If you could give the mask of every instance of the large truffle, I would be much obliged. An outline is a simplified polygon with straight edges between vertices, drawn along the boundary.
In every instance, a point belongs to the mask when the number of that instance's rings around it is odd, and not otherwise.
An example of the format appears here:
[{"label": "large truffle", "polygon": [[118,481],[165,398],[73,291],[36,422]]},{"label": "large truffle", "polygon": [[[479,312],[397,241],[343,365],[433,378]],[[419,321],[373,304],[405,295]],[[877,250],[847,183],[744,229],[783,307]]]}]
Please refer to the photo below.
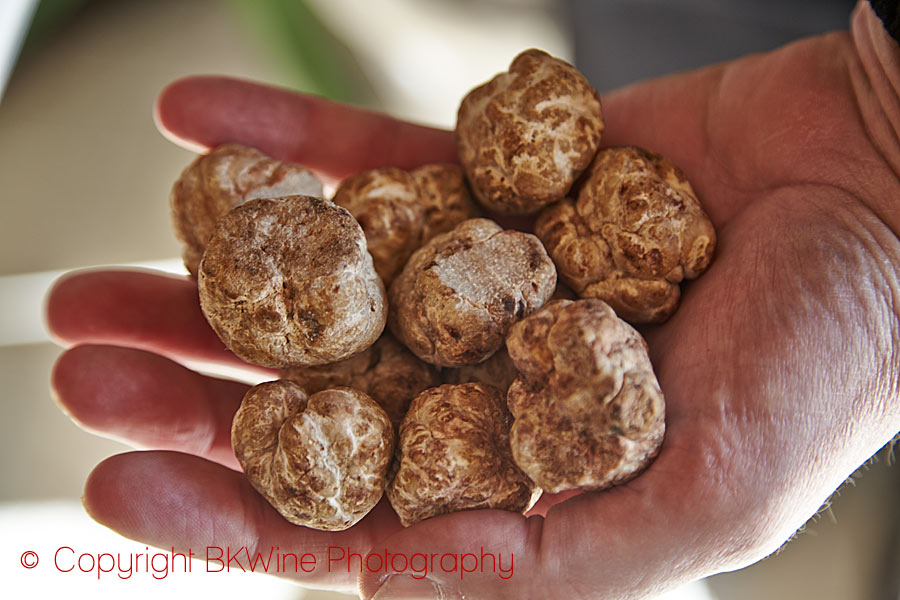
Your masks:
[{"label": "large truffle", "polygon": [[298,383],[309,393],[339,386],[351,387],[369,395],[386,411],[395,427],[399,427],[413,398],[425,389],[439,385],[439,374],[435,368],[417,358],[399,343],[390,334],[386,333],[369,348],[345,360],[321,366],[288,368],[282,371],[281,377]]},{"label": "large truffle", "polygon": [[477,383],[445,385],[427,390],[415,398],[401,427],[399,437],[399,467],[386,492],[403,525],[407,526],[433,516],[468,509],[493,508],[524,512],[534,503],[540,493],[533,483],[513,462],[509,444],[510,415],[499,390]]},{"label": "large truffle", "polygon": [[513,327],[507,341],[508,352],[520,374],[508,391],[508,406],[514,418],[509,441],[516,463],[545,491],[553,493],[569,489],[600,490],[628,480],[645,468],[657,453],[664,435],[664,401],[642,338],[632,327],[617,317],[610,307],[599,299],[553,301]]},{"label": "large truffle", "polygon": [[476,216],[477,208],[471,199],[461,167],[450,164],[425,165],[410,172],[390,167],[361,172],[343,181],[334,196],[334,202],[345,208],[357,219],[366,235],[369,251],[372,255],[376,271],[387,287],[404,266],[413,251],[436,235],[448,231],[464,220]]},{"label": "large truffle", "polygon": [[326,200],[303,195],[276,199],[257,199],[236,207],[223,218],[209,242],[200,267],[198,282],[202,310],[213,328],[229,349],[248,363],[272,367],[307,366],[330,363],[344,359],[370,346],[382,332],[386,319],[386,301],[383,286],[374,270],[362,230],[347,211]]},{"label": "large truffle", "polygon": [[390,327],[395,336],[422,360],[440,366],[459,366],[481,362],[498,350],[512,324],[539,308],[554,292],[556,281],[555,269],[539,240],[533,235],[507,230],[487,219],[470,219],[447,233],[439,235],[415,252],[390,289],[391,310]]},{"label": "large truffle", "polygon": [[213,233],[217,223],[230,209],[252,199],[298,195],[323,196],[322,182],[302,165],[277,161],[254,149],[236,144],[223,144],[207,154],[197,157],[182,173],[171,190],[170,201],[175,235],[183,245],[183,257],[185,265],[192,276],[196,277],[200,261],[207,242]]},{"label": "large truffle", "polygon": [[599,146],[603,125],[599,96],[584,77],[570,65],[539,50],[531,49],[516,56],[507,73],[501,73],[485,84],[472,90],[463,100],[459,110],[456,130],[460,158],[477,199],[491,210],[504,214],[528,214],[563,198],[579,175],[590,163]]},{"label": "large truffle", "polygon": [[232,442],[235,454],[251,484],[288,520],[296,524],[323,530],[343,530],[355,524],[375,506],[383,494],[386,475],[393,451],[393,430],[387,415],[371,398],[361,392],[347,388],[339,388],[322,391],[308,397],[300,386],[292,382],[279,380],[256,385],[247,393],[233,421]]},{"label": "large truffle", "polygon": [[680,293],[679,282],[699,276],[710,265],[716,241],[715,231],[683,173],[661,156],[636,147],[620,147],[601,150],[594,161],[575,201],[569,199],[543,210],[534,228],[557,266],[560,279],[583,297],[600,298],[610,304],[619,316],[633,323],[663,322],[677,309]]}]

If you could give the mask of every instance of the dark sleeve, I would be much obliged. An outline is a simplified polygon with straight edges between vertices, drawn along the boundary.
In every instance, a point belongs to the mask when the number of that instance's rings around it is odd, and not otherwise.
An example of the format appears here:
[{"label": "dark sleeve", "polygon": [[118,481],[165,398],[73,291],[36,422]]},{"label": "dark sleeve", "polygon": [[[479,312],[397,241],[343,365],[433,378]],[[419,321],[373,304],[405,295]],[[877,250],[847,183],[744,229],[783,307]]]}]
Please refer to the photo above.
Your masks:
[{"label": "dark sleeve", "polygon": [[888,32],[895,40],[900,41],[900,8],[898,0],[869,0],[874,11],[883,23],[885,28]]}]

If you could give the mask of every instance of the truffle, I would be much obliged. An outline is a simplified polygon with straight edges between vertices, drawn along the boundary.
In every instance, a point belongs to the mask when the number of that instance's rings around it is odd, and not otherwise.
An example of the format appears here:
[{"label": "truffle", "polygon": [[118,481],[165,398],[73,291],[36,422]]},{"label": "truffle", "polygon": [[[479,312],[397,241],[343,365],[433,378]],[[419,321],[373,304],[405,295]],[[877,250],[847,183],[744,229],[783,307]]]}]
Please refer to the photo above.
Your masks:
[{"label": "truffle", "polygon": [[393,430],[387,415],[373,400],[361,392],[347,388],[328,389],[308,396],[297,383],[278,380],[257,385],[247,393],[233,421],[232,442],[235,454],[252,486],[290,522],[322,530],[343,530],[355,524],[375,506],[383,494],[385,479],[393,451]]},{"label": "truffle", "polygon": [[439,235],[415,252],[390,289],[391,310],[388,323],[394,335],[422,360],[438,366],[459,366],[481,362],[498,350],[512,324],[539,308],[554,292],[556,281],[555,269],[539,240],[534,235],[508,230],[487,219],[470,219],[447,233]]},{"label": "truffle", "polygon": [[534,314],[513,326],[507,341],[509,354],[520,374],[508,391],[507,402],[514,419],[510,435],[510,443],[516,464],[544,490],[551,493],[572,489],[599,490],[624,482],[638,474],[657,454],[664,435],[664,399],[651,365],[643,339],[630,325],[618,318],[608,305],[597,299],[552,301]]},{"label": "truffle", "polygon": [[315,175],[301,165],[277,161],[254,149],[236,144],[223,144],[207,154],[197,157],[182,173],[173,186],[170,196],[170,203],[175,234],[183,246],[184,264],[192,276],[196,277],[200,261],[207,242],[214,231],[217,223],[231,208],[256,198],[269,198],[293,195],[323,196],[322,183]]},{"label": "truffle", "polygon": [[680,293],[679,283],[685,278],[697,278],[711,262],[716,240],[715,231],[683,173],[662,156],[634,147],[618,147],[601,150],[594,161],[575,201],[568,199],[544,210],[536,221],[535,232],[542,241],[557,267],[560,279],[582,297],[600,298],[610,304],[619,316],[633,323],[663,322],[677,309]]},{"label": "truffle", "polygon": [[464,220],[476,216],[477,208],[471,199],[461,167],[449,164],[436,164],[421,167],[410,172],[390,167],[361,172],[343,181],[334,196],[334,202],[348,210],[359,222],[366,236],[369,251],[372,255],[376,271],[387,288],[406,263],[413,251],[438,234],[448,231]]},{"label": "truffle", "polygon": [[460,385],[445,385],[427,390],[415,398],[401,427],[399,437],[399,467],[386,492],[403,525],[407,526],[433,516],[468,509],[492,508],[524,512],[533,505],[540,493],[533,483],[515,464],[510,453],[509,438],[510,416],[500,391],[484,384],[469,383]]},{"label": "truffle", "polygon": [[470,92],[463,100],[459,109],[456,131],[460,158],[477,199],[490,210],[503,214],[529,214],[563,198],[583,170],[588,166],[597,150],[604,127],[599,96],[584,77],[570,65],[539,50],[531,49],[519,54],[511,64],[509,70]]},{"label": "truffle", "polygon": [[389,333],[385,333],[371,347],[345,360],[325,365],[309,367],[295,367],[282,370],[281,377],[299,383],[309,394],[337,386],[351,387],[367,394],[385,410],[395,427],[399,427],[413,398],[424,390],[439,384],[439,375],[435,368],[417,358],[393,338]]},{"label": "truffle", "polygon": [[347,211],[326,200],[303,195],[276,199],[257,199],[238,206],[223,218],[209,242],[200,266],[198,282],[201,307],[210,324],[229,349],[248,363],[270,367],[309,366],[339,361],[365,349],[377,340],[385,326],[387,309],[384,288],[374,270],[362,230]]}]

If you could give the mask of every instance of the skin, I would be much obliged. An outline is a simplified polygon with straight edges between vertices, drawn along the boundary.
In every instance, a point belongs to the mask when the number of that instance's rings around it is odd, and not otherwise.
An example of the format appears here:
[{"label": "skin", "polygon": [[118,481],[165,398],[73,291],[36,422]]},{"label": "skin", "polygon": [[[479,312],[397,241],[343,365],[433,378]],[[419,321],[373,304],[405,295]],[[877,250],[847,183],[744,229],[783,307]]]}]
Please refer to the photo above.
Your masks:
[{"label": "skin", "polygon": [[[202,320],[190,282],[147,273],[97,272],[70,275],[55,286],[48,301],[48,324],[60,343],[69,346],[53,372],[53,386],[63,409],[89,430],[160,450],[114,456],[97,466],[86,483],[84,505],[95,519],[129,537],[176,551],[209,545],[291,549],[326,556],[328,546],[350,546],[353,552],[487,552],[514,554],[514,576],[506,581],[493,574],[434,573],[425,581],[393,577],[379,597],[423,597],[412,583],[448,598],[643,598],[700,577],[749,565],[772,552],[788,539],[853,471],[900,431],[899,368],[900,178],[900,51],[864,3],[853,16],[852,31],[803,40],[774,52],[626,88],[603,97],[607,128],[603,144],[639,144],[668,156],[686,172],[716,226],[720,242],[714,262],[705,276],[685,286],[680,309],[666,324],[643,329],[667,404],[667,436],[658,460],[638,479],[607,492],[547,496],[527,517],[503,511],[471,511],[431,519],[404,530],[384,502],[355,528],[335,534],[292,527],[251,490],[227,449],[228,415],[235,410],[245,387],[199,375],[177,363],[200,359],[234,364]],[[281,159],[298,160],[335,179],[365,168],[446,160],[454,155],[453,135],[314,99],[228,79],[192,78],[173,83],[159,98],[156,120],[167,136],[188,147],[203,148],[228,140],[254,145]],[[322,567],[297,579],[306,585],[354,590],[369,599],[385,581],[385,573],[350,573]]]}]

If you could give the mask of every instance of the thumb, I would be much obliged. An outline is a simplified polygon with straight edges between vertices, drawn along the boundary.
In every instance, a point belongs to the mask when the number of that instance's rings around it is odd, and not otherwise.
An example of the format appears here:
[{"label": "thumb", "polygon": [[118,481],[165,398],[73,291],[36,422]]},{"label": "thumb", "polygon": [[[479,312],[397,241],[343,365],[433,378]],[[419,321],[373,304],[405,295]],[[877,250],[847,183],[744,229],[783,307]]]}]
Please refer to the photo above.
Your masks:
[{"label": "thumb", "polygon": [[[544,516],[532,512],[528,517],[500,510],[465,511],[431,518],[399,531],[372,545],[369,556],[362,557],[358,581],[360,597],[366,600],[413,598],[449,599],[612,598],[632,600],[656,596],[668,590],[719,571],[734,569],[755,562],[776,548],[783,532],[768,503],[762,501],[766,487],[754,478],[739,490],[721,483],[735,478],[720,478],[710,466],[709,447],[675,426],[657,460],[638,478],[607,491],[582,493],[562,500],[546,509]],[[741,487],[741,477],[732,482]]]},{"label": "thumb", "polygon": [[540,516],[525,517],[516,513],[497,510],[477,510],[456,513],[428,519],[400,531],[372,547],[370,554],[363,558],[358,582],[360,597],[366,600],[388,598],[493,599],[529,597],[533,591],[525,591],[532,586],[537,563],[536,556],[543,520]]}]

